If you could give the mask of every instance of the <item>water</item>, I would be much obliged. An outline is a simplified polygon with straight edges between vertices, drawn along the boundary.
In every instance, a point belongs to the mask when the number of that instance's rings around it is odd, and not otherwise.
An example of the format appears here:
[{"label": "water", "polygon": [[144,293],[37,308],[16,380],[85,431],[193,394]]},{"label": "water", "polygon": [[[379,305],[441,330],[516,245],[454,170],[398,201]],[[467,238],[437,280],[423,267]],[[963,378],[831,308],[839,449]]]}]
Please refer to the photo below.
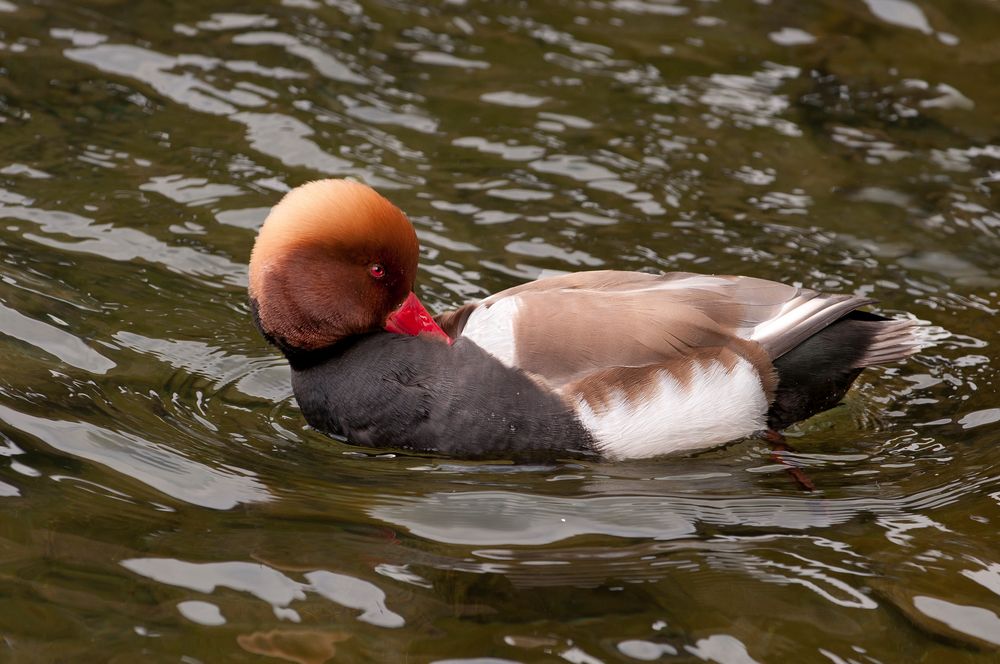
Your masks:
[{"label": "water", "polygon": [[[992,662],[1000,649],[1000,411],[996,315],[1000,304],[999,9],[990,3],[875,0],[848,2],[630,0],[524,3],[297,0],[234,3],[0,0],[0,504],[0,658],[11,661],[574,662]],[[633,463],[520,466],[371,453],[334,442],[306,428],[291,396],[286,364],[252,329],[245,297],[246,265],[255,229],[284,190],[327,175],[360,177],[410,213],[424,248],[418,294],[436,311],[554,270],[613,268],[740,273],[879,297],[883,312],[915,314],[952,334],[905,365],[867,371],[843,407],[798,426],[786,461],[800,466],[818,491],[806,493],[760,443],[744,442],[698,456]]]}]

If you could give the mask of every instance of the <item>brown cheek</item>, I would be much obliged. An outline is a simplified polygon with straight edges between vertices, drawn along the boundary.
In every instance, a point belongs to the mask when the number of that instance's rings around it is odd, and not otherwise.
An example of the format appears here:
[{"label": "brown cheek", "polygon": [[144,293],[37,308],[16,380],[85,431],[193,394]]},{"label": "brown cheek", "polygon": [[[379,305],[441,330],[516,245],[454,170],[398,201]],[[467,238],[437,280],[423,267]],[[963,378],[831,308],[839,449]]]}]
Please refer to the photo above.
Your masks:
[{"label": "brown cheek", "polygon": [[302,342],[304,346],[316,348],[331,344],[344,337],[364,333],[381,326],[377,311],[373,310],[373,305],[377,305],[374,294],[370,291],[370,277],[355,266],[332,262],[325,257],[302,256],[299,269],[294,272],[299,276],[295,283],[287,285],[294,291],[290,299],[296,303],[299,314],[297,333],[303,336]]},{"label": "brown cheek", "polygon": [[381,328],[384,324],[385,319],[391,309],[385,289],[379,285],[374,283],[370,283],[362,290],[361,301],[362,305],[367,317],[366,322],[367,329],[376,329]]},{"label": "brown cheek", "polygon": [[347,274],[337,277],[332,287],[327,291],[330,297],[335,297],[338,293],[342,294],[336,304],[338,313],[344,320],[344,325],[358,332],[365,332],[382,327],[385,315],[384,310],[386,306],[386,292],[367,274],[365,270],[346,270]]}]

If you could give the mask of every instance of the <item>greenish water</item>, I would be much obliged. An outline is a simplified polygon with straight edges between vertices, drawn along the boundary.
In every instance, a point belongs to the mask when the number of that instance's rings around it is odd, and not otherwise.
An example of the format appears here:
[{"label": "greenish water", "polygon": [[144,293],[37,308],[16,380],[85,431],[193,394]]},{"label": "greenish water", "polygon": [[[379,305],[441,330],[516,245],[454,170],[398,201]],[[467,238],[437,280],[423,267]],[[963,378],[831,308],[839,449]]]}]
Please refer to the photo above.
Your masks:
[{"label": "greenish water", "polygon": [[[1000,301],[1000,7],[985,1],[856,0],[846,2],[635,0],[537,2],[293,0],[235,2],[0,2],[0,660],[23,662],[637,662],[995,662],[1000,655],[1000,410],[996,316]],[[286,364],[252,329],[245,300],[246,262],[257,225],[284,190],[309,179],[333,175],[363,178],[410,213],[424,246],[419,295],[437,311],[555,270],[614,268],[741,273],[878,297],[887,313],[911,312],[952,334],[907,364],[866,372],[844,406],[797,427],[790,456],[819,489],[806,494],[758,442],[743,442],[701,456],[614,465],[513,466],[369,453],[323,437],[305,427],[291,396]]]}]

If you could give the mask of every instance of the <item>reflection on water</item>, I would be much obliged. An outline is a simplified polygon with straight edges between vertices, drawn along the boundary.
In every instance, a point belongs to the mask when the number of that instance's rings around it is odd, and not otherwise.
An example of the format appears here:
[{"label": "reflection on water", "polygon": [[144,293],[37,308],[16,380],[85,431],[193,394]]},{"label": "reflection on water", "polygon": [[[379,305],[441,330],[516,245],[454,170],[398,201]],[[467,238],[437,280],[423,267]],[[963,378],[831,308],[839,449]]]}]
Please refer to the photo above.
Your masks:
[{"label": "reflection on water", "polygon": [[[1000,646],[1000,573],[996,316],[1000,308],[1000,159],[995,6],[888,0],[806,5],[779,1],[733,4],[628,0],[521,5],[291,0],[232,7],[199,3],[31,3],[0,0],[0,346],[6,359],[0,383],[0,555],[7,592],[0,601],[0,631],[13,660],[150,660],[569,662],[655,661],[994,661]],[[752,441],[688,458],[629,464],[518,466],[367,453],[305,428],[291,395],[287,365],[253,331],[245,301],[246,263],[254,232],[283,191],[322,176],[353,176],[380,188],[412,216],[423,248],[420,295],[437,311],[547,273],[598,268],[744,273],[879,298],[881,310],[929,320],[950,333],[908,364],[868,372],[842,407],[795,427],[780,460]],[[819,489],[805,494],[786,471],[798,466]]]},{"label": "reflection on water", "polygon": [[[385,593],[372,584],[352,577],[322,570],[309,572],[303,576],[308,583],[302,584],[271,568],[257,563],[233,562],[194,564],[172,559],[147,559],[126,559],[120,563],[128,570],[163,583],[178,586],[205,593],[211,593],[219,586],[251,594],[272,606],[276,616],[297,623],[302,621],[299,614],[287,606],[294,600],[304,600],[307,592],[313,592],[347,608],[364,610],[357,620],[383,627],[400,627],[405,623],[402,617],[386,608],[384,603]],[[205,602],[196,604],[198,615],[210,615],[218,625],[225,622],[217,608]]]}]

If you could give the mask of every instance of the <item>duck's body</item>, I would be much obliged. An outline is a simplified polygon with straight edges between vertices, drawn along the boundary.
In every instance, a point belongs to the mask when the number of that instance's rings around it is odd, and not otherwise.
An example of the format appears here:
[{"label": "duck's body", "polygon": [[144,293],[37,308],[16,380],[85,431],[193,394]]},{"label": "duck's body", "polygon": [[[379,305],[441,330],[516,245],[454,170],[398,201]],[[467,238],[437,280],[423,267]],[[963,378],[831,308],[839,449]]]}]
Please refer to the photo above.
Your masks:
[{"label": "duck's body", "polygon": [[258,239],[251,262],[251,299],[259,327],[290,358],[295,395],[310,425],[364,446],[433,451],[459,457],[503,457],[593,455],[614,459],[639,458],[705,449],[768,429],[779,429],[837,404],[863,367],[903,359],[920,348],[913,324],[854,310],[873,301],[849,295],[829,295],[757,278],[676,273],[661,275],[615,271],[576,273],[525,283],[431,320],[412,294],[417,249],[413,230],[401,212],[364,185],[330,179],[295,189],[273,210]]}]

